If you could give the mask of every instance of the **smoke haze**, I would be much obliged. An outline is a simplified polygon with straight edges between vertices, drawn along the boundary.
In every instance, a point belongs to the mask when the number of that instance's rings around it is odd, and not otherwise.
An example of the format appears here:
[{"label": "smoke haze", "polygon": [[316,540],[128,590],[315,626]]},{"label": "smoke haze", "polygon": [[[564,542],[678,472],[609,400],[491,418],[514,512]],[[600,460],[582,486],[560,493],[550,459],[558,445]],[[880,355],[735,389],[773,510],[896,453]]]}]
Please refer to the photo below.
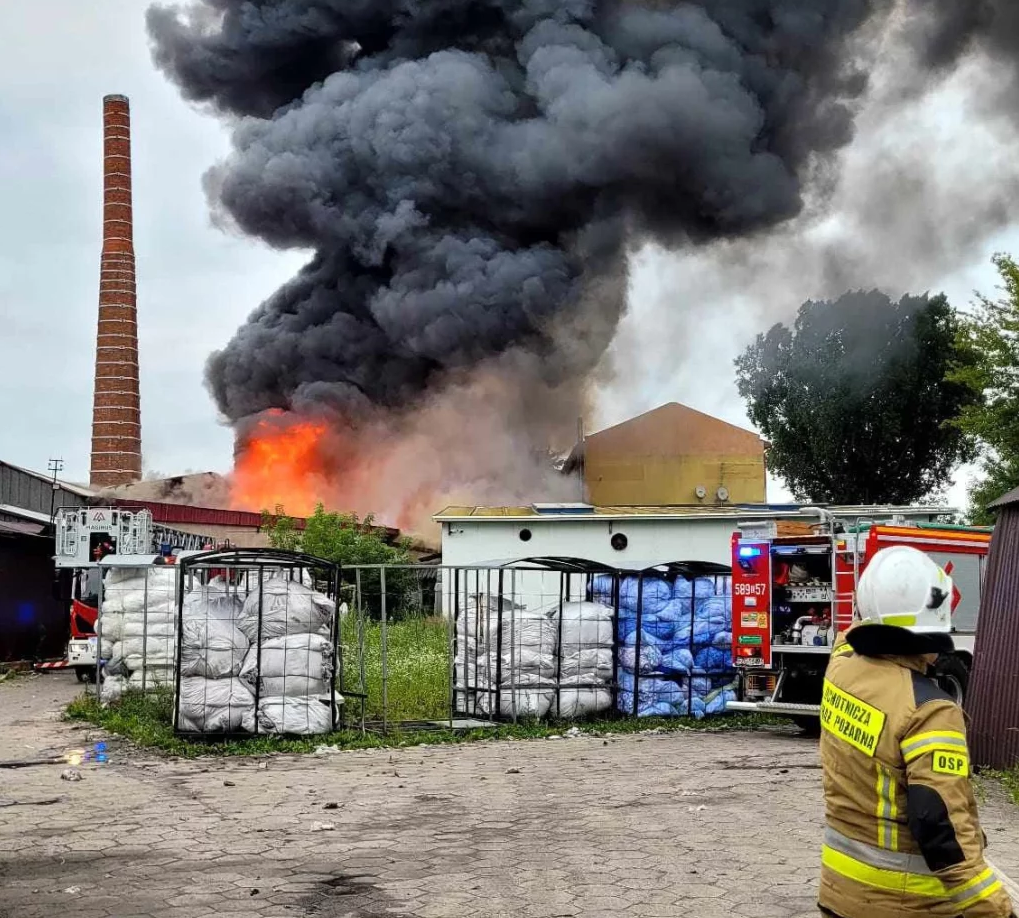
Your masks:
[{"label": "smoke haze", "polygon": [[[279,248],[310,249],[315,255],[300,275],[260,306],[228,345],[210,358],[207,381],[220,409],[243,435],[251,419],[271,409],[327,420],[337,446],[324,452],[319,476],[348,507],[409,518],[454,493],[472,501],[553,497],[540,465],[525,459],[549,443],[568,447],[592,377],[612,372],[604,357],[625,312],[628,254],[648,240],[671,249],[729,247],[747,262],[775,231],[808,213],[815,221],[828,212],[839,187],[839,155],[854,138],[854,116],[876,93],[868,78],[881,56],[894,52],[895,65],[879,97],[887,120],[974,57],[1009,61],[1019,33],[1019,17],[1004,1],[784,0],[618,3],[568,0],[207,0],[179,8],[153,7],[148,16],[156,60],[189,100],[209,104],[233,124],[234,154],[205,177],[215,217]],[[1010,97],[1008,75],[996,86],[1001,104]],[[697,312],[679,296],[674,310]]]}]

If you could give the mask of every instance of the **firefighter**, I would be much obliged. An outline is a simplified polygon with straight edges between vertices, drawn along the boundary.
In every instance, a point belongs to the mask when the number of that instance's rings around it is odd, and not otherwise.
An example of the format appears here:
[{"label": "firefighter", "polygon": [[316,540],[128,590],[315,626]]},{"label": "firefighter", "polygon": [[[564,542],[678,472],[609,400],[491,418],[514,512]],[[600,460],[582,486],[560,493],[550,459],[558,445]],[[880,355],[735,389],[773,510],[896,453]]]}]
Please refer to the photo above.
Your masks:
[{"label": "firefighter", "polygon": [[920,915],[936,918],[1010,918],[1014,911],[1001,879],[983,858],[986,839],[980,828],[972,785],[964,719],[961,709],[927,674],[941,653],[951,652],[951,580],[929,557],[912,547],[895,546],[876,553],[860,579],[857,594],[857,622],[836,642],[825,679],[821,712],[821,745],[826,813],[819,901],[822,914],[839,918],[901,918]]}]

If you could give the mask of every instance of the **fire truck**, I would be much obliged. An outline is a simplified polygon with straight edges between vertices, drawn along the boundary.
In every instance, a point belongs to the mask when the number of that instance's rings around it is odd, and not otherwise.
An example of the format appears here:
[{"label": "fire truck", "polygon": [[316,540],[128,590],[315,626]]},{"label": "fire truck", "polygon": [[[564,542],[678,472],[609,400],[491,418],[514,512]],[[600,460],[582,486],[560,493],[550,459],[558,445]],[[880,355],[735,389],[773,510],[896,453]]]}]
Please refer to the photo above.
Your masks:
[{"label": "fire truck", "polygon": [[730,709],[786,715],[806,729],[817,729],[824,674],[837,635],[853,623],[855,590],[861,574],[877,552],[892,545],[909,545],[925,552],[952,577],[954,586],[952,600],[954,654],[941,656],[935,672],[941,686],[960,703],[967,691],[984,572],[991,539],[991,529],[906,521],[900,518],[879,522],[862,520],[849,527],[819,509],[819,525],[785,524],[784,532],[775,521],[741,524],[732,538],[732,607],[733,661],[739,673],[739,699]]},{"label": "fire truck", "polygon": [[150,511],[144,510],[132,511],[115,507],[59,508],[55,516],[55,564],[62,598],[69,603],[70,623],[67,651],[65,660],[35,664],[39,671],[73,669],[80,681],[94,680],[97,666],[96,627],[102,570],[98,562],[112,555],[137,557],[142,556],[169,555],[178,550],[196,550],[214,547],[213,540],[206,536],[187,533],[154,525]]}]

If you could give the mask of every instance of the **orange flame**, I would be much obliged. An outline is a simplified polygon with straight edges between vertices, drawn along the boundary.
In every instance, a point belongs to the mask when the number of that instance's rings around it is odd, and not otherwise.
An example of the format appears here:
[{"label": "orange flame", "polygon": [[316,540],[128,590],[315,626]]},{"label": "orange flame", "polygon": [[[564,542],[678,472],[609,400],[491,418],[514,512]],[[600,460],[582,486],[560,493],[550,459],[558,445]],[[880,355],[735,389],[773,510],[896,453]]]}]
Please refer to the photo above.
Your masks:
[{"label": "orange flame", "polygon": [[242,439],[235,461],[231,499],[234,508],[253,511],[272,510],[281,505],[291,515],[306,516],[312,513],[320,497],[320,443],[327,430],[326,425],[315,421],[302,420],[287,424],[263,418]]}]

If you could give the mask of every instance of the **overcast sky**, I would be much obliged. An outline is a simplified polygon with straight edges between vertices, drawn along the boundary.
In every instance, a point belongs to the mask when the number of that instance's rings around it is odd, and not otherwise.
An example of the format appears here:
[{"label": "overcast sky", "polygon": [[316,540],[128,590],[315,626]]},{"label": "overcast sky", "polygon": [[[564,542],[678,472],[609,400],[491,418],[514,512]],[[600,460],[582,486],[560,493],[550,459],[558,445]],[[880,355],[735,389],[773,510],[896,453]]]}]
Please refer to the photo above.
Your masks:
[{"label": "overcast sky", "polygon": [[[231,463],[232,434],[220,424],[201,378],[208,351],[224,344],[250,311],[303,263],[302,253],[278,253],[248,239],[232,237],[211,225],[201,186],[201,174],[228,149],[224,124],[186,105],[150,62],[141,0],[105,0],[93,4],[62,0],[0,4],[0,32],[5,38],[0,70],[0,296],[3,324],[0,336],[0,459],[43,471],[51,457],[64,458],[66,479],[87,479],[101,223],[101,98],[106,93],[123,93],[131,98],[144,452],[146,471],[227,470]],[[729,272],[728,261],[743,254],[723,251],[681,257],[673,253],[645,252],[636,259],[631,285],[631,310],[617,348],[617,373],[601,390],[598,414],[588,427],[606,424],[674,399],[746,426],[747,422],[732,381],[732,359],[757,331],[792,314],[802,299],[837,292],[788,256],[806,238],[802,234],[754,256],[763,261]],[[1019,252],[1019,231],[998,213],[990,230],[950,239],[936,259],[922,257],[938,245],[920,233],[889,260],[856,252],[844,279],[854,284],[880,284],[893,293],[943,289],[958,306],[970,301],[974,287],[992,293],[996,279],[988,259],[1001,249]],[[959,113],[960,99],[947,97],[932,110],[938,142],[924,138],[923,156],[940,157],[950,175],[962,148],[967,163],[984,157],[992,174],[1000,144],[978,136]],[[845,239],[870,233],[852,214],[840,224]],[[889,134],[873,124],[869,152]],[[958,213],[959,195],[939,201],[943,210]],[[856,168],[870,170],[863,155]]]}]

